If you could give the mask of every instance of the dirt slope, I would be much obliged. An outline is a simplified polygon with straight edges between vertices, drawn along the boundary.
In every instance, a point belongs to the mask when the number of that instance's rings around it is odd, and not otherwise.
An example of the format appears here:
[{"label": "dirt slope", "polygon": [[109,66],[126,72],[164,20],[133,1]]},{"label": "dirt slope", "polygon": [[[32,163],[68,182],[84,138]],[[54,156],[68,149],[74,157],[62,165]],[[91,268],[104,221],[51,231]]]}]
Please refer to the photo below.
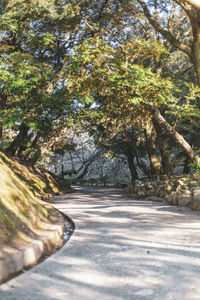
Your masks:
[{"label": "dirt slope", "polygon": [[41,200],[47,198],[56,194],[60,194],[70,192],[71,190],[67,182],[43,170],[20,164],[18,161],[9,158],[0,152],[0,248],[4,245],[12,242],[16,239],[26,239],[27,236],[34,236],[47,225],[56,223],[56,214],[54,209]]}]

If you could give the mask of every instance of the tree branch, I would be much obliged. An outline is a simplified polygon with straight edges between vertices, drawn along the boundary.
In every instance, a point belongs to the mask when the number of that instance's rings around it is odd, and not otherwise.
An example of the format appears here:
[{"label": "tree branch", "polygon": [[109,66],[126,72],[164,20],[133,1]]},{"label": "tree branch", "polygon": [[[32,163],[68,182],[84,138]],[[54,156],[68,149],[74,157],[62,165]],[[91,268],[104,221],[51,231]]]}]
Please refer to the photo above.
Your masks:
[{"label": "tree branch", "polygon": [[[192,51],[191,47],[181,42],[172,35],[171,32],[166,30],[162,28],[158,22],[150,12],[147,6],[143,0],[137,0],[138,2],[141,6],[143,10],[144,14],[147,18],[152,26],[153,26],[155,30],[162,34],[162,36],[168,40],[172,45],[180,50],[185,53],[192,59],[193,55],[192,56]],[[191,0],[192,1],[194,0]]]},{"label": "tree branch", "polygon": [[185,1],[188,5],[189,4],[194,8],[200,11],[200,1],[198,0],[184,0],[180,1],[184,3]]}]

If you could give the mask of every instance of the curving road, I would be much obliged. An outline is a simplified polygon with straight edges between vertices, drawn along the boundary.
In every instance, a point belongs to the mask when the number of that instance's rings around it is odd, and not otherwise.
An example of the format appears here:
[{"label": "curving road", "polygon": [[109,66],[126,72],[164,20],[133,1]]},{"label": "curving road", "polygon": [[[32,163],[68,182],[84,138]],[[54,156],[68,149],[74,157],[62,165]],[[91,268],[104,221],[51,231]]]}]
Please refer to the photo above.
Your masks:
[{"label": "curving road", "polygon": [[77,193],[55,198],[50,201],[53,205],[71,217],[75,223],[76,229],[70,240],[56,253],[40,264],[28,271],[0,286],[0,300],[82,300],[142,300],[200,300],[200,218],[198,214],[184,209],[167,205],[159,202],[155,203],[130,199],[119,190],[109,189],[94,189],[80,189]]}]

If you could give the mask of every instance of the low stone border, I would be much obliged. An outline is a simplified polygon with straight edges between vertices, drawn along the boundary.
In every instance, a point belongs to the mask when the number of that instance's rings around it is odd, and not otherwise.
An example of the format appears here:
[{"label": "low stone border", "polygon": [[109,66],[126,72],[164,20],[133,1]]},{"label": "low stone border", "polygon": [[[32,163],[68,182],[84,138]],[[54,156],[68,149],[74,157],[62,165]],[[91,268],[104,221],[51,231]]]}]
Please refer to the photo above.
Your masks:
[{"label": "low stone border", "polygon": [[56,216],[57,214],[58,220],[57,224],[51,224],[48,229],[41,232],[37,239],[33,239],[30,243],[24,243],[20,241],[17,241],[15,246],[5,246],[0,249],[0,283],[4,282],[18,274],[19,272],[36,264],[44,257],[49,254],[54,253],[57,248],[62,245],[63,241],[64,225],[64,217],[57,211]]},{"label": "low stone border", "polygon": [[198,175],[188,176],[176,176],[169,178],[165,177],[161,179],[156,179],[152,180],[148,179],[135,181],[134,186],[128,186],[127,191],[131,197],[136,198],[141,198],[152,201],[165,201],[173,205],[183,206],[187,206],[194,210],[200,210],[200,176]]}]

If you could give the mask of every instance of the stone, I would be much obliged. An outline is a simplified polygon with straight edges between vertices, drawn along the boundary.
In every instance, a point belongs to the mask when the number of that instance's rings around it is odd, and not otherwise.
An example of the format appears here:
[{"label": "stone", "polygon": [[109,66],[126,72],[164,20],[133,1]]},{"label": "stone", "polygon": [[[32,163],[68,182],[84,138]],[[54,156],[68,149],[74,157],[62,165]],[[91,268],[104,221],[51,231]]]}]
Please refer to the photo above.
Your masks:
[{"label": "stone", "polygon": [[159,191],[159,192],[158,196],[162,198],[165,198],[166,196],[166,192],[163,190]]},{"label": "stone", "polygon": [[162,202],[162,198],[155,196],[149,196],[151,197],[147,197],[146,200],[153,201],[155,201]]},{"label": "stone", "polygon": [[193,191],[193,198],[190,204],[190,207],[194,210],[198,210],[199,212],[200,208],[200,187],[196,187]]},{"label": "stone", "polygon": [[168,184],[167,184],[165,188],[168,193],[170,193],[172,190],[172,186]]},{"label": "stone", "polygon": [[138,191],[137,194],[139,197],[144,197],[145,196],[145,192],[143,191]]},{"label": "stone", "polygon": [[200,201],[200,187],[198,187],[194,189],[193,192],[193,199],[196,201]]},{"label": "stone", "polygon": [[151,191],[147,191],[146,194],[149,196],[154,196],[156,192],[155,190],[149,190]]},{"label": "stone", "polygon": [[133,193],[129,195],[131,196],[130,197],[134,199],[137,199],[138,195],[139,194]]},{"label": "stone", "polygon": [[171,195],[167,195],[165,198],[165,201],[170,204],[172,204],[172,200]]},{"label": "stone", "polygon": [[146,188],[150,190],[153,188],[152,184],[149,182],[146,183]]},{"label": "stone", "polygon": [[182,185],[178,185],[176,189],[177,192],[180,192],[182,188]]},{"label": "stone", "polygon": [[179,179],[178,182],[178,183],[180,186],[184,186],[185,184],[185,183],[183,179]]},{"label": "stone", "polygon": [[192,194],[189,190],[185,190],[183,191],[179,194],[177,195],[178,205],[181,206],[185,206],[189,205],[192,200]]},{"label": "stone", "polygon": [[197,187],[198,186],[198,182],[196,181],[190,181],[189,184],[190,187],[193,188]]},{"label": "stone", "polygon": [[171,195],[171,202],[173,205],[177,205],[178,204],[177,201],[178,200],[177,197],[177,193],[174,193],[174,191]]}]

